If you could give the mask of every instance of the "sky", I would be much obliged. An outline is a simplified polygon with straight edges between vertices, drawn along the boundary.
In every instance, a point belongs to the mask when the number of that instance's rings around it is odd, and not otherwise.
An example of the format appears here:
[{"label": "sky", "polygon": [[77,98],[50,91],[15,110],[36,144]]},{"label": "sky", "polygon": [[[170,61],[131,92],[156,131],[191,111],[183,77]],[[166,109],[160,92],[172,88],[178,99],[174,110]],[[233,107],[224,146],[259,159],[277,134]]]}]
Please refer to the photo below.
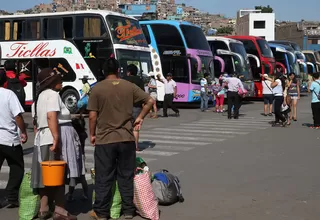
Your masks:
[{"label": "sky", "polygon": [[[216,14],[222,14],[228,17],[236,17],[237,10],[242,9],[251,9],[258,5],[262,5],[264,6],[269,5],[273,8],[276,15],[276,20],[283,20],[300,21],[301,19],[308,20],[320,20],[319,14],[320,4],[320,0],[310,0],[306,1],[290,0],[229,0],[176,0],[177,3],[184,3],[199,9],[202,11],[208,12]],[[0,9],[5,10],[12,12],[22,9],[27,9],[37,4],[44,3],[48,3],[53,1],[50,0],[9,0],[4,4],[0,4]]]}]

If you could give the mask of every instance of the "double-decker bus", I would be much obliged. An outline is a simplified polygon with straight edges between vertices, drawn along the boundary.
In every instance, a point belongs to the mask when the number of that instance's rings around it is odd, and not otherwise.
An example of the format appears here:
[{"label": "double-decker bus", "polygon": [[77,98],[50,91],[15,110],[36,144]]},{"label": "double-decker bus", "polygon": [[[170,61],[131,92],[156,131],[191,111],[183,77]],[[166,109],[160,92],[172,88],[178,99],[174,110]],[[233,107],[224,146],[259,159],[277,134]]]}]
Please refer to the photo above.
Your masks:
[{"label": "double-decker bus", "polygon": [[288,74],[292,72],[296,74],[297,75],[299,75],[299,69],[297,64],[297,59],[293,52],[286,49],[286,47],[277,44],[269,43],[269,45],[274,55],[276,62],[276,66],[282,68],[284,74]]},{"label": "double-decker bus", "polygon": [[313,64],[313,66],[309,67],[308,65],[308,73],[319,72],[320,72],[320,52],[318,51],[304,50],[303,52],[306,58],[307,62],[309,62]]},{"label": "double-decker bus", "polygon": [[251,65],[252,72],[255,83],[255,91],[256,97],[257,97],[261,98],[263,94],[262,93],[262,81],[260,73],[261,74],[273,74],[275,70],[275,65],[276,65],[274,57],[272,52],[266,40],[260,37],[250,36],[226,36],[226,37],[238,40],[242,42],[243,43],[247,53],[252,54],[258,57],[260,61],[260,67],[257,67],[257,65]]},{"label": "double-decker bus", "polygon": [[[213,37],[209,36],[211,37],[207,37],[210,47],[214,55],[220,57],[224,60],[225,64],[225,70],[224,72],[230,74],[234,72],[238,73],[241,77],[242,82],[244,86],[248,92],[246,96],[251,97],[255,95],[254,84],[252,73],[250,65],[249,57],[253,58],[258,67],[260,66],[260,62],[257,56],[251,54],[247,54],[242,42],[234,39],[223,37]],[[215,77],[219,77],[223,72],[219,71],[218,63],[215,63]]]},{"label": "double-decker bus", "polygon": [[27,81],[26,92],[26,104],[29,105],[32,103],[35,91],[34,83],[39,69],[47,67],[56,67],[63,73],[63,89],[61,92],[61,96],[68,109],[73,113],[77,111],[76,104],[80,96],[82,85],[81,78],[87,77],[91,85],[94,85],[99,79],[103,78],[102,67],[104,61],[112,55],[119,60],[121,69],[120,75],[124,77],[128,63],[137,65],[141,76],[146,75],[152,70],[152,66],[149,48],[142,30],[139,24],[138,20],[118,13],[101,10],[97,11],[91,10],[89,11],[77,11],[57,13],[49,13],[20,15],[0,16],[0,40],[2,63],[6,60],[15,60],[17,65],[17,71],[25,76]]},{"label": "double-decker bus", "polygon": [[[195,102],[200,101],[200,80],[205,72],[209,73],[211,79],[214,79],[214,65],[213,56],[207,41],[200,27],[194,25],[187,22],[183,22],[164,20],[159,20],[155,21],[140,21],[140,24],[146,37],[146,39],[150,47],[152,60],[154,71],[156,75],[166,76],[167,73],[172,73],[174,79],[177,83],[177,102]],[[164,86],[161,82],[157,81],[158,100],[163,102],[164,96]]]}]

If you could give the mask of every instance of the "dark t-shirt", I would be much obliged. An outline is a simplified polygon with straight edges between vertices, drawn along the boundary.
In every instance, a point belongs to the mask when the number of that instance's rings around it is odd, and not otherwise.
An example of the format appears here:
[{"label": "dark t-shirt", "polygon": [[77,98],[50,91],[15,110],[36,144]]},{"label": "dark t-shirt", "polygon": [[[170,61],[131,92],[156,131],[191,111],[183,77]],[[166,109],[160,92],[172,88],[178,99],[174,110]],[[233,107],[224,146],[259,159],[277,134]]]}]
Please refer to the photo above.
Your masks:
[{"label": "dark t-shirt", "polygon": [[[128,76],[124,78],[126,80],[134,84],[140,88],[144,91],[144,83],[142,79],[138,76]],[[134,107],[141,108],[143,103],[144,102],[139,102],[135,104],[134,103]]]},{"label": "dark t-shirt", "polygon": [[98,112],[96,134],[96,144],[104,144],[134,141],[132,122],[131,121],[132,117],[133,103],[145,102],[151,97],[137,86],[125,80],[117,79],[119,80],[111,80],[105,79],[95,85],[92,89],[88,104],[88,110]]}]

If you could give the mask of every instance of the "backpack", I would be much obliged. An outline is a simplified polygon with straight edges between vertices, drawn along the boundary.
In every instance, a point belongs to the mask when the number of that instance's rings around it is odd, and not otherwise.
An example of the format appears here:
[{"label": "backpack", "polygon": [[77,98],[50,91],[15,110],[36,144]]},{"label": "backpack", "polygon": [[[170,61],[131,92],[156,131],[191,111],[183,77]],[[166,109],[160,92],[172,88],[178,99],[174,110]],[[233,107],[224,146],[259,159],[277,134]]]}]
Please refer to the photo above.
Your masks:
[{"label": "backpack", "polygon": [[171,205],[177,202],[184,202],[184,199],[181,190],[180,182],[177,176],[175,176],[167,171],[168,170],[163,170],[159,172],[154,174],[154,179],[152,183],[152,187],[155,194],[158,200],[159,205]]},{"label": "backpack", "polygon": [[23,86],[22,86],[18,76],[17,74],[15,78],[8,78],[7,81],[8,81],[7,88],[8,89],[14,92],[18,98],[22,107],[26,106],[25,105],[25,101],[26,95]]}]

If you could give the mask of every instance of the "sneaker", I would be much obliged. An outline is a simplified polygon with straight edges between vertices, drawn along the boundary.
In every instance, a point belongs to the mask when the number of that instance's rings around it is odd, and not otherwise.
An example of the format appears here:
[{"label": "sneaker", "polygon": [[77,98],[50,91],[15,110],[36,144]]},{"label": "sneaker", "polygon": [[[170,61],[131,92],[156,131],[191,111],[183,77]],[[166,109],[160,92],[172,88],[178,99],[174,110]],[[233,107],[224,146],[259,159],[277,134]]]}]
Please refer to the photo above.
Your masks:
[{"label": "sneaker", "polygon": [[19,206],[19,202],[17,201],[9,201],[8,199],[4,199],[4,200],[0,202],[0,208],[10,208],[8,209],[18,208]]}]

